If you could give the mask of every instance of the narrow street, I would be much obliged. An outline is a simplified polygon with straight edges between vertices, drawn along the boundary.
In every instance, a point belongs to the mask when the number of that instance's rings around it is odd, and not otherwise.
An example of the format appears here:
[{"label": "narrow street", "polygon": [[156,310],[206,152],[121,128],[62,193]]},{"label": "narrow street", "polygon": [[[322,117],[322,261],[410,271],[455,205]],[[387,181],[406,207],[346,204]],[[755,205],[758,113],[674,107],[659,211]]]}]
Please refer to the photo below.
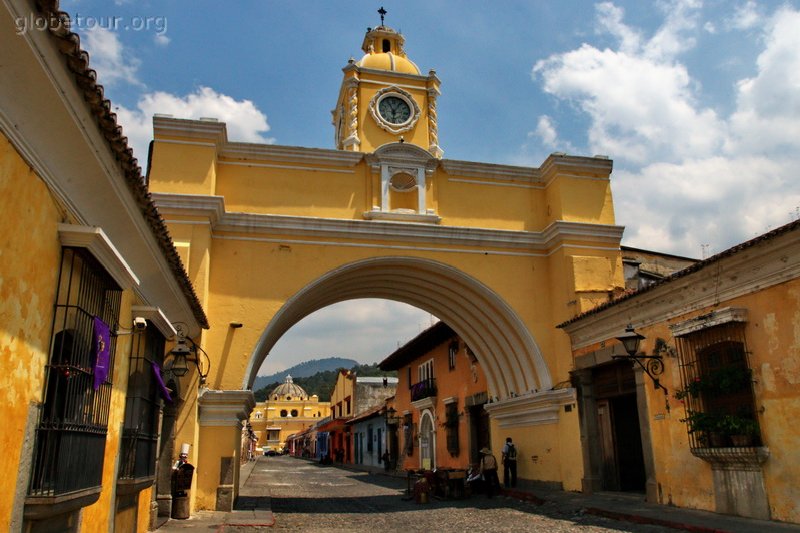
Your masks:
[{"label": "narrow street", "polygon": [[586,514],[579,509],[549,504],[539,505],[501,496],[488,499],[483,493],[464,500],[440,500],[433,498],[429,504],[419,504],[405,498],[406,480],[381,474],[372,474],[336,466],[322,466],[306,460],[283,456],[279,457],[259,457],[247,485],[271,496],[271,505],[275,520],[271,530],[326,532],[330,531],[477,532],[507,531],[588,532],[632,531],[639,532],[664,532],[673,530],[658,526],[632,524]]}]

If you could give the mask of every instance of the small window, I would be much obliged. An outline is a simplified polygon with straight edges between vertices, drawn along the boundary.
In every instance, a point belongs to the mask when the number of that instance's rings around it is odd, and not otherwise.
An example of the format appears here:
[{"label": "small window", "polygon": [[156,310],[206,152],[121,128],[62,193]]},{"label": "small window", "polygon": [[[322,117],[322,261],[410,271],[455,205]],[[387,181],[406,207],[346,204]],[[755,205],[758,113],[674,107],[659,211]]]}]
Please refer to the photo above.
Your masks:
[{"label": "small window", "polygon": [[291,411],[291,416],[293,417],[297,417],[298,415],[298,410],[294,409],[292,410]]},{"label": "small window", "polygon": [[682,388],[674,394],[684,403],[691,448],[744,447],[762,445],[752,385],[753,381],[742,323],[730,323],[695,332],[679,338],[678,344],[682,373]]},{"label": "small window", "polygon": [[382,52],[387,53],[391,51],[391,43],[388,39],[384,39],[382,43]]},{"label": "small window", "polygon": [[456,363],[456,356],[458,351],[459,345],[458,341],[453,340],[450,344],[448,350],[448,365],[450,370],[454,370]]},{"label": "small window", "polygon": [[[51,336],[49,363],[46,368],[44,400],[36,433],[31,479],[28,491],[29,496],[52,497],[101,486],[108,420],[110,409],[116,337],[110,333],[118,329],[122,290],[93,257],[82,249],[64,248],[58,282]],[[104,353],[104,365],[96,364]]]},{"label": "small window", "polygon": [[288,411],[284,409],[280,411],[280,416],[283,417],[287,417],[288,415]]},{"label": "small window", "polygon": [[125,411],[125,416],[120,453],[119,479],[132,480],[140,480],[154,477],[157,455],[157,447],[161,406],[161,391],[156,381],[155,372],[159,372],[163,362],[165,339],[158,329],[148,322],[148,328],[143,332],[134,334]]}]

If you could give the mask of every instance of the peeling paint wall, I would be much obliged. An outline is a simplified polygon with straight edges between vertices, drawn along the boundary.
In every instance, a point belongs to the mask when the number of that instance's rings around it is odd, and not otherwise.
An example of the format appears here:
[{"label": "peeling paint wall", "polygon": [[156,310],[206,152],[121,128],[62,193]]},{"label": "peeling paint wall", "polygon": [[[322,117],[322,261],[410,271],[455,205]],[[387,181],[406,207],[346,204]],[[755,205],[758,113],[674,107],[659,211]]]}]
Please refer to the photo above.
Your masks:
[{"label": "peeling paint wall", "polygon": [[0,431],[0,470],[3,474],[0,496],[0,530],[11,530],[10,521],[21,519],[20,512],[29,479],[17,478],[30,472],[32,442],[24,442],[30,421],[38,418],[37,406],[42,402],[44,371],[49,355],[49,341],[60,257],[60,249],[56,228],[61,215],[47,188],[14,149],[4,135],[0,134],[0,199],[4,218],[16,223],[0,225],[0,404],[4,405],[5,417],[4,431]]}]

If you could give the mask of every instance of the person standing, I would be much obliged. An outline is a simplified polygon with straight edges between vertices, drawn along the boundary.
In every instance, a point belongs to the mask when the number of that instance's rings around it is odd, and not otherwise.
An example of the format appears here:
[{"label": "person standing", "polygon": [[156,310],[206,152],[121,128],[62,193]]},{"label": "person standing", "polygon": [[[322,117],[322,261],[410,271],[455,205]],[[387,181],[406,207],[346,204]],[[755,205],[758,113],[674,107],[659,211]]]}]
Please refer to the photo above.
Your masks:
[{"label": "person standing", "polygon": [[489,448],[485,447],[479,451],[481,456],[480,465],[480,472],[484,480],[487,492],[487,497],[492,499],[495,488],[499,489],[499,480],[497,472],[498,466],[496,459]]},{"label": "person standing", "polygon": [[512,437],[507,437],[502,452],[502,460],[504,468],[504,486],[507,488],[511,488],[516,487],[517,475],[517,451],[512,441]]}]

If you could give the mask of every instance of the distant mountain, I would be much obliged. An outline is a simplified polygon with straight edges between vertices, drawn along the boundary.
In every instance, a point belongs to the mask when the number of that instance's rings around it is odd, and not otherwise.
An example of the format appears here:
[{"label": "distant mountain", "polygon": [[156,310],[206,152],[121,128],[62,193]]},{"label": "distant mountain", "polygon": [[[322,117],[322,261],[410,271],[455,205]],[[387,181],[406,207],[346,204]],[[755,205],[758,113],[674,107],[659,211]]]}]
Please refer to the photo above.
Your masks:
[{"label": "distant mountain", "polygon": [[358,365],[357,361],[350,359],[335,357],[311,360],[296,365],[284,371],[266,376],[257,376],[252,388],[254,392],[276,382],[280,383],[284,381],[288,374],[295,378],[309,377],[315,374],[327,371],[334,371],[340,368],[344,368],[349,369]]}]

